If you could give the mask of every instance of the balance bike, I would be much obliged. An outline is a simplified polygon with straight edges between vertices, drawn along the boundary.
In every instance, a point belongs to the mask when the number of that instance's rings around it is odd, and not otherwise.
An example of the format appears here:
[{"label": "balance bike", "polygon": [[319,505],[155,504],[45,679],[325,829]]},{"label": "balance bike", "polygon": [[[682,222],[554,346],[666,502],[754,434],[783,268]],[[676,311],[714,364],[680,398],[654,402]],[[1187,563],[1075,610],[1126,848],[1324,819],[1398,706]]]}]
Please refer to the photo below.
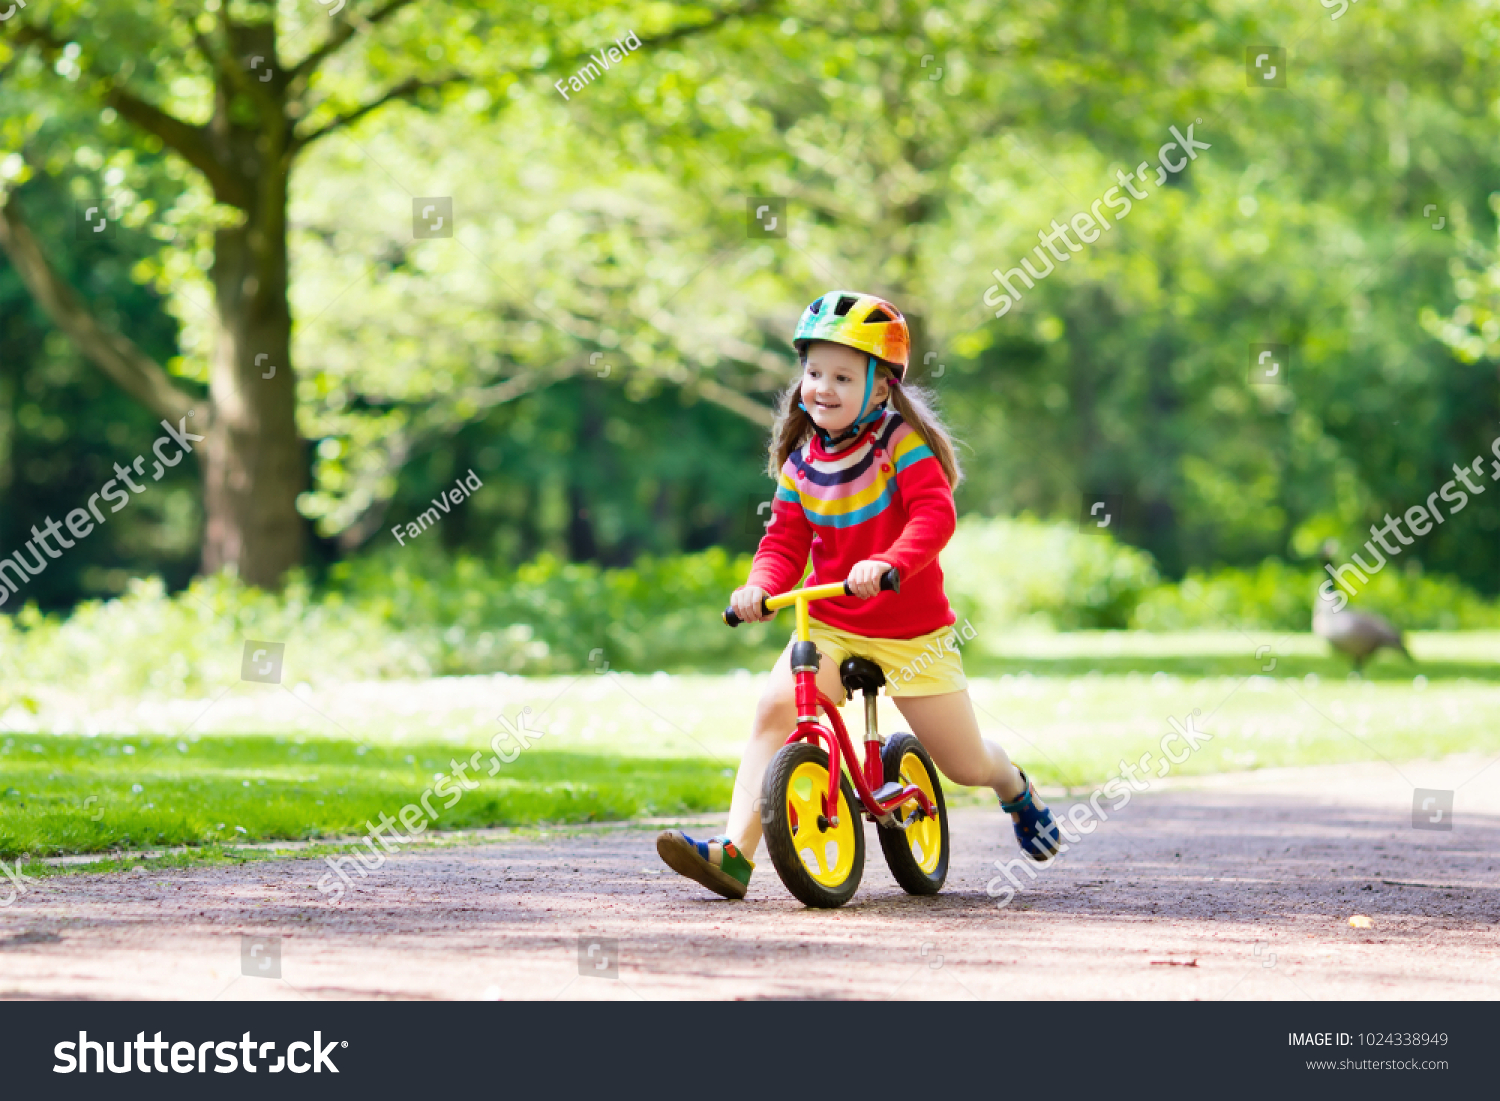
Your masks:
[{"label": "balance bike", "polygon": [[[855,655],[842,662],[838,671],[848,699],[862,690],[865,710],[865,759],[861,765],[835,702],[817,689],[820,655],[810,637],[809,602],[851,593],[847,581],[795,590],[762,600],[765,614],[795,605],[797,639],[791,650],[791,668],[796,680],[797,727],[766,769],[761,801],[762,828],[774,866],[785,887],[806,906],[830,909],[845,904],[856,893],[864,871],[865,839],[860,813],[875,823],[884,856],[896,881],[911,895],[934,895],[943,887],[949,863],[949,828],[939,774],[926,750],[913,734],[901,732],[886,740],[877,730],[877,694],[887,680],[878,663]],[[881,577],[881,590],[899,591],[899,573],[894,567]],[[724,622],[733,628],[743,621],[730,608],[723,613]]]}]

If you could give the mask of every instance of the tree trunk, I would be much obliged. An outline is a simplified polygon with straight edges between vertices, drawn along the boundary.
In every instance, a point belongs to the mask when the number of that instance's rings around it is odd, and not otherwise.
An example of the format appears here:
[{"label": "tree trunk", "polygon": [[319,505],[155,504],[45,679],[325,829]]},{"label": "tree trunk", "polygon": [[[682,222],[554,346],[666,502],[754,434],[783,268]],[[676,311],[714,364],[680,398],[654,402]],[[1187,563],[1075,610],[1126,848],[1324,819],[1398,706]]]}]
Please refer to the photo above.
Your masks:
[{"label": "tree trunk", "polygon": [[217,231],[213,273],[219,329],[210,367],[210,391],[214,412],[203,448],[204,495],[207,520],[203,550],[203,572],[208,573],[231,567],[246,583],[275,588],[286,571],[302,561],[304,529],[295,501],[306,485],[306,460],[295,422],[295,388],[290,363],[290,318],[286,300],[287,274],[283,235],[265,232],[264,239],[280,254],[268,287],[254,269],[252,238],[263,231],[248,226]]},{"label": "tree trunk", "polygon": [[243,225],[217,230],[212,274],[218,329],[210,365],[210,395],[214,412],[204,446],[204,491],[207,520],[203,550],[203,572],[234,569],[244,582],[265,587],[278,587],[286,571],[301,563],[304,546],[304,522],[295,505],[306,486],[307,458],[295,421],[295,380],[291,366],[286,227],[287,174],[268,164],[257,186],[257,200]]},{"label": "tree trunk", "polygon": [[[237,121],[233,89],[221,79],[209,131],[225,173],[236,180],[245,198],[243,224],[216,231],[213,269],[217,332],[211,356],[209,386],[213,416],[206,433],[203,461],[206,526],[201,567],[206,574],[229,568],[247,583],[274,589],[303,558],[305,530],[295,502],[307,483],[307,456],[296,425],[296,392],[290,345],[289,275],[286,213],[290,166],[286,153],[285,75],[278,74],[260,90],[259,125]],[[275,25],[268,22],[231,27],[231,47],[236,58],[277,58]]]}]

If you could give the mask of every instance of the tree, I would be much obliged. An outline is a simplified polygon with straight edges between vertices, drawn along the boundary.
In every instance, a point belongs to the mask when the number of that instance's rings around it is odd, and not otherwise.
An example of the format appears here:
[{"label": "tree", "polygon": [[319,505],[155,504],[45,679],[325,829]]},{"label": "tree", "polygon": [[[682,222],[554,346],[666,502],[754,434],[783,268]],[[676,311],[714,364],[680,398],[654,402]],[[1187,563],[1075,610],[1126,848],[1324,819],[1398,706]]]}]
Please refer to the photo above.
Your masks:
[{"label": "tree", "polygon": [[[32,536],[29,529],[49,514],[58,521],[115,477],[113,463],[146,453],[162,431],[157,418],[100,372],[49,321],[12,268],[0,261],[0,553],[21,549]],[[43,610],[69,606],[84,596],[118,596],[131,574],[158,573],[172,588],[187,583],[199,563],[200,480],[193,464],[180,462],[153,484],[152,491],[118,514],[103,509],[108,521],[54,562],[2,610],[13,614],[33,599]],[[94,312],[162,362],[177,348],[178,327],[152,289],[130,278],[133,263],[160,244],[127,228],[112,236],[74,236],[72,187],[91,188],[96,173],[76,162],[58,176],[40,176],[26,186],[26,208],[36,233],[56,243],[51,259],[65,279],[88,294]],[[160,178],[141,197],[171,200],[172,181]],[[148,178],[156,166],[145,164]]]},{"label": "tree", "polygon": [[[925,328],[926,348],[948,364],[937,384],[975,456],[959,507],[1072,515],[1082,494],[1106,488],[1128,495],[1125,536],[1147,547],[1173,576],[1190,566],[1309,554],[1326,536],[1351,534],[1403,499],[1424,499],[1497,406],[1494,379],[1464,369],[1418,329],[1418,309],[1440,297],[1453,235],[1434,231],[1433,201],[1450,214],[1493,189],[1494,13],[1488,5],[1409,0],[1332,19],[1327,9],[1291,2],[1103,3],[906,4],[895,0],[850,10],[792,4],[775,40],[723,39],[632,94],[649,125],[680,140],[644,143],[662,167],[713,190],[788,196],[788,239],[767,243],[754,278],[721,264],[697,283],[785,328],[797,305],[746,288],[817,290],[852,281],[891,293]],[[1173,136],[1190,127],[1211,147],[1082,252],[997,318],[987,287],[1038,245],[1038,233],[1082,210]],[[1411,557],[1481,581],[1479,541],[1463,530],[1496,520],[1478,507],[1425,542]],[[1247,87],[1246,47],[1276,41],[1291,48],[1294,76],[1286,94]],[[1264,340],[1295,350],[1290,386],[1249,385],[1246,348]],[[1461,313],[1472,344],[1490,321],[1478,303]],[[677,300],[701,308],[690,289]]]},{"label": "tree", "polygon": [[[0,62],[3,80],[74,106],[86,100],[168,149],[193,169],[210,190],[217,217],[211,231],[212,339],[205,401],[121,334],[103,325],[59,275],[25,219],[13,187],[28,176],[35,149],[0,198],[0,245],[48,315],[104,373],[155,414],[198,434],[206,520],[202,569],[233,568],[249,583],[274,586],[303,556],[304,523],[296,502],[307,485],[307,460],[297,421],[297,373],[293,367],[287,210],[294,166],[308,149],[396,102],[433,104],[456,87],[483,82],[500,93],[525,76],[571,73],[587,50],[562,52],[560,23],[537,24],[531,6],[455,2],[416,8],[412,0],[345,0],[329,16],[269,0],[208,0],[201,11],[170,0],[129,0],[101,9],[85,0],[36,0],[9,21]],[[755,1],[723,10],[704,9],[641,39],[651,45],[700,33],[760,7]],[[623,14],[577,7],[577,23],[619,22]]]}]

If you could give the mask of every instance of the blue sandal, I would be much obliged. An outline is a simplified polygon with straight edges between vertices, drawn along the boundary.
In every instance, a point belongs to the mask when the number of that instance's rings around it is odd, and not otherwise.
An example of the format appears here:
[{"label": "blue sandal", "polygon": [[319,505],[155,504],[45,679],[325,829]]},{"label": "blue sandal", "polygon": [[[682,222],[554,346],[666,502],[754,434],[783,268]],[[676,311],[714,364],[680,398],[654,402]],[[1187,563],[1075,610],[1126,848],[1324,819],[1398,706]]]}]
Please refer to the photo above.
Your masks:
[{"label": "blue sandal", "polygon": [[1035,861],[1044,862],[1061,852],[1060,830],[1050,808],[1037,809],[1033,803],[1034,787],[1026,774],[1018,766],[1017,771],[1027,786],[1022,795],[1012,802],[1001,801],[1000,805],[1003,813],[1019,813],[1019,820],[1013,823],[1015,835],[1024,854]]}]

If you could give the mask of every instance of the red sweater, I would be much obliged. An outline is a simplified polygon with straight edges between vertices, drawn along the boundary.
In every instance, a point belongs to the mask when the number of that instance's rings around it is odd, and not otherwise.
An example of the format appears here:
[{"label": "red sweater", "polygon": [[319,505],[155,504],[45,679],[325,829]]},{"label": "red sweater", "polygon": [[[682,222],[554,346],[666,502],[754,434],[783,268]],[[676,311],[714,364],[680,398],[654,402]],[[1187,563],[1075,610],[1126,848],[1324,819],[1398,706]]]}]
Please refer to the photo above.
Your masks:
[{"label": "red sweater", "polygon": [[845,596],[822,600],[810,605],[812,617],[833,627],[867,637],[911,639],[953,624],[957,620],[947,601],[937,556],[953,534],[957,518],[952,493],[939,462],[919,435],[896,413],[888,409],[882,419],[872,423],[850,447],[829,454],[815,436],[790,456],[780,472],[770,523],[756,554],[748,582],[775,595],[793,588],[802,575],[810,554],[812,565],[808,586],[842,581],[857,562],[871,558],[886,562],[900,570],[901,592],[882,592],[868,600]]}]

